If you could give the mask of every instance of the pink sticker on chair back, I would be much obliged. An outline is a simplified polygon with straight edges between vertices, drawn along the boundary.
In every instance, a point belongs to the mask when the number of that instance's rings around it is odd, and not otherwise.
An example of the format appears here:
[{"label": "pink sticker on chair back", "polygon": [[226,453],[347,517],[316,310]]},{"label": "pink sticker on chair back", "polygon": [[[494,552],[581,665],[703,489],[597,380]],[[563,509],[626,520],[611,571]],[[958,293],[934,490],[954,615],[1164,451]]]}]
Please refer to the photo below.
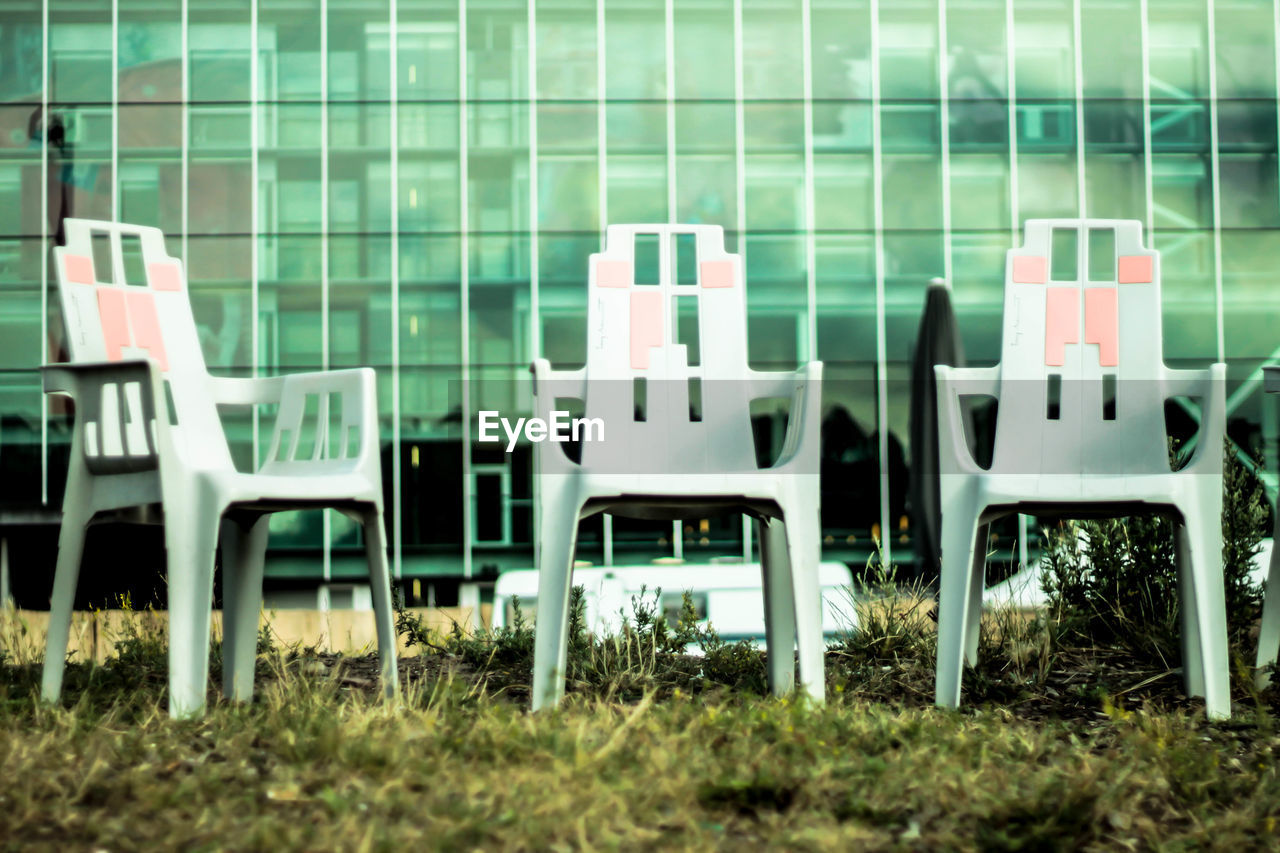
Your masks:
[{"label": "pink sticker on chair back", "polygon": [[168,263],[149,263],[147,267],[148,282],[151,288],[157,291],[178,291],[182,290],[180,270],[176,264]]},{"label": "pink sticker on chair back", "polygon": [[122,348],[131,344],[124,290],[112,287],[99,287],[97,291],[99,317],[108,361],[119,361],[123,358]]},{"label": "pink sticker on chair back", "polygon": [[127,292],[127,301],[130,324],[133,334],[134,345],[147,351],[162,372],[167,372],[169,368],[167,356],[156,306],[154,294],[143,290]]},{"label": "pink sticker on chair back", "polygon": [[1153,279],[1153,260],[1151,255],[1139,255],[1135,256],[1122,256],[1118,258],[1117,281],[1122,284],[1131,283],[1150,283]]},{"label": "pink sticker on chair back", "polygon": [[127,346],[145,349],[156,362],[161,371],[168,371],[168,361],[153,293],[143,290],[126,291],[122,288],[104,286],[97,288],[99,313],[107,360],[118,361],[123,359],[123,348]]},{"label": "pink sticker on chair back", "polygon": [[662,300],[661,292],[655,291],[633,291],[630,295],[630,366],[634,369],[648,369],[650,365],[650,349],[662,346],[664,339]]},{"label": "pink sticker on chair back", "polygon": [[721,261],[705,261],[700,263],[700,282],[702,288],[730,288],[734,286],[734,266],[732,261],[723,260]]},{"label": "pink sticker on chair back", "polygon": [[94,268],[92,258],[80,255],[63,254],[63,262],[65,275],[67,282],[82,284],[94,284]]},{"label": "pink sticker on chair back", "polygon": [[1074,287],[1051,287],[1046,290],[1045,361],[1046,366],[1063,366],[1065,362],[1065,348],[1067,344],[1079,343],[1079,289]]},{"label": "pink sticker on chair back", "polygon": [[1047,280],[1047,259],[1043,257],[1017,255],[1012,258],[1012,279],[1014,283],[1044,284]]},{"label": "pink sticker on chair back", "polygon": [[1084,290],[1085,314],[1085,343],[1099,345],[1099,365],[1105,367],[1113,367],[1118,365],[1118,290],[1110,287],[1095,287]]},{"label": "pink sticker on chair back", "polygon": [[598,287],[609,288],[626,288],[632,286],[634,274],[633,264],[627,261],[613,260],[601,260],[596,261],[596,281]]}]

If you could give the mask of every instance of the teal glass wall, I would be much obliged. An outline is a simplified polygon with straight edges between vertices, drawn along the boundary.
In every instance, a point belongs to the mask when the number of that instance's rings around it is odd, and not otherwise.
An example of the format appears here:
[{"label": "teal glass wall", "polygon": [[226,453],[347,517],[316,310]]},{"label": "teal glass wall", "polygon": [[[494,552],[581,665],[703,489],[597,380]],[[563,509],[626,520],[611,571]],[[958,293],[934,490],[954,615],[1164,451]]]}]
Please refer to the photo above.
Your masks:
[{"label": "teal glass wall", "polygon": [[[1232,436],[1251,458],[1277,459],[1275,406],[1264,405],[1256,369],[1279,348],[1280,189],[1277,182],[1277,0],[770,0],[217,0],[0,0],[0,505],[12,514],[59,507],[69,418],[64,403],[41,396],[37,366],[64,353],[47,252],[64,214],[159,225],[187,265],[205,356],[217,373],[247,375],[369,364],[377,368],[390,530],[399,577],[476,576],[487,567],[531,566],[533,483],[527,446],[509,456],[473,442],[477,409],[527,413],[527,363],[539,353],[566,367],[585,360],[585,264],[609,221],[716,222],[748,263],[750,361],[783,369],[812,357],[825,360],[830,471],[824,486],[825,555],[862,563],[875,536],[903,557],[913,528],[903,480],[914,455],[908,441],[908,375],[923,296],[931,277],[950,280],[969,361],[990,364],[998,357],[1004,256],[1027,217],[1084,215],[1141,219],[1164,260],[1166,358],[1175,363],[1230,363]],[[596,519],[584,524],[580,558],[623,563],[676,554],[693,561],[744,554],[740,519],[691,519],[677,526]],[[360,573],[358,533],[337,513],[292,513],[273,520],[271,575],[328,578]],[[252,467],[266,426],[244,413],[226,413],[238,463]],[[766,441],[779,415],[760,411]]]}]

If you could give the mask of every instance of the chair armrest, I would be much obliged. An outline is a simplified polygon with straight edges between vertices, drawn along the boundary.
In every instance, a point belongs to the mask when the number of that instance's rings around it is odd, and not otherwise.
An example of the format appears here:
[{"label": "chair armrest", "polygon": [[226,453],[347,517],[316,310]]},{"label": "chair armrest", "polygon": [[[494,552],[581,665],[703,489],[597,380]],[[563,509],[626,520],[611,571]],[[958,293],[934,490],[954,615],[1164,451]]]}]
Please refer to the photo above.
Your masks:
[{"label": "chair armrest", "polygon": [[[533,376],[533,402],[535,415],[550,424],[557,398],[587,399],[587,383],[585,367],[569,371],[558,371],[553,369],[548,359],[538,358],[531,363],[530,370]],[[568,457],[559,443],[545,441],[537,444],[535,452],[539,463],[541,474],[562,473],[578,468],[578,464]]]},{"label": "chair armrest", "polygon": [[799,366],[796,370],[762,371],[748,369],[746,381],[749,386],[749,399],[754,400],[776,398],[792,399],[795,395],[796,381],[803,381],[807,376],[807,372],[813,365],[817,365],[819,382],[821,377],[822,362],[809,362]]},{"label": "chair armrest", "polygon": [[548,359],[540,358],[533,361],[530,368],[533,378],[532,391],[536,416],[545,419],[549,419],[554,408],[556,398],[572,398],[585,400],[587,393],[587,384],[585,368],[570,371],[554,370]]},{"label": "chair armrest", "polygon": [[209,377],[210,390],[216,404],[225,405],[254,405],[279,403],[282,397],[285,377],[280,376],[253,378]]},{"label": "chair armrest", "polygon": [[958,396],[986,396],[998,398],[999,394],[1001,373],[999,365],[988,367],[953,367],[945,365],[935,365],[934,370],[936,379],[946,376],[949,388]]},{"label": "chair armrest", "polygon": [[[71,396],[77,407],[73,427],[73,449],[84,455],[89,472],[96,474],[119,474],[157,468],[164,456],[176,457],[179,451],[171,436],[167,401],[161,373],[154,363],[144,359],[116,362],[60,363],[41,367],[44,392],[48,394],[60,393]],[[118,435],[124,455],[119,456],[101,456],[105,444],[103,399],[107,386],[113,386],[116,400],[113,434]],[[130,421],[129,388],[138,388],[138,403],[143,423],[140,430],[142,446],[136,446],[138,426],[132,441],[128,425]],[[87,433],[92,436],[92,445],[99,452],[92,456],[85,454]],[[154,433],[146,424],[155,424]]]},{"label": "chair armrest", "polygon": [[85,396],[85,390],[100,389],[104,384],[113,383],[142,382],[150,385],[153,378],[159,380],[159,373],[148,359],[105,362],[58,363],[45,365],[40,368],[44,393],[65,393],[75,398]]},{"label": "chair armrest", "polygon": [[1280,364],[1263,365],[1264,390],[1269,393],[1275,393],[1280,392]]},{"label": "chair armrest", "polygon": [[1186,471],[1195,470],[1200,473],[1220,472],[1222,464],[1222,450],[1225,433],[1226,409],[1226,364],[1218,362],[1202,369],[1187,370],[1166,368],[1163,375],[1163,398],[1168,399],[1175,396],[1195,397],[1201,401],[1200,428],[1192,456],[1181,470]]},{"label": "chair armrest", "polygon": [[1214,381],[1225,382],[1226,374],[1226,363],[1216,363],[1200,369],[1181,369],[1165,368],[1162,376],[1164,397],[1185,396],[1207,399],[1206,393]]},{"label": "chair armrest", "polygon": [[[378,462],[379,442],[376,394],[376,372],[371,368],[346,369],[292,374],[270,378],[279,381],[279,407],[264,468],[282,464],[293,466],[323,461],[354,460],[375,475],[380,470]],[[319,397],[313,425],[314,445],[310,459],[298,459],[297,452],[301,433],[305,427],[307,397],[313,395]],[[340,398],[340,431],[336,452],[330,448],[330,399],[333,394]],[[350,447],[352,432],[358,433],[358,443],[353,453]]]},{"label": "chair armrest", "polygon": [[268,378],[272,380],[279,380],[282,385],[281,402],[287,396],[301,392],[310,393],[340,393],[357,392],[366,389],[373,390],[376,379],[376,370],[368,367],[350,368],[294,373]]},{"label": "chair armrest", "polygon": [[[553,406],[556,397],[569,397],[577,399],[585,399],[587,385],[585,368],[568,371],[553,369],[549,360],[544,358],[538,358],[531,363],[530,371],[533,376],[533,386],[532,391],[535,401],[548,400],[548,406]],[[535,402],[536,407],[542,405]]]},{"label": "chair armrest", "polygon": [[974,458],[969,447],[965,426],[967,420],[961,407],[961,398],[965,396],[982,396],[999,397],[1000,367],[953,367],[945,365],[934,365],[936,386],[939,448],[939,473],[956,473],[977,474],[983,471]]},{"label": "chair armrest", "polygon": [[765,373],[753,373],[753,383],[759,377],[763,384],[772,386],[770,396],[779,396],[776,391],[786,389],[791,402],[786,435],[775,469],[785,466],[799,469],[798,473],[818,474],[821,433],[822,385],[823,363],[819,361],[805,363],[795,371],[783,373],[775,380]]}]

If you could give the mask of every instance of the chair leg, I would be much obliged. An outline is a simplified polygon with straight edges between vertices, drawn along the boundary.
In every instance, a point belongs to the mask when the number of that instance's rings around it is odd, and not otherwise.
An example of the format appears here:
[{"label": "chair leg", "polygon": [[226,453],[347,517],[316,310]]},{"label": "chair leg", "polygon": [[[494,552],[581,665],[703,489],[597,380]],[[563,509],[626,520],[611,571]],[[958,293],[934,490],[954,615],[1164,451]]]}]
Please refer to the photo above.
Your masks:
[{"label": "chair leg", "polygon": [[223,692],[226,697],[238,701],[247,701],[252,699],[257,651],[257,639],[261,612],[264,563],[268,537],[269,517],[265,515],[245,522],[226,519],[222,525],[222,541],[224,592],[223,617]]},{"label": "chair leg", "polygon": [[820,555],[820,532],[818,510],[815,506],[796,501],[800,506],[785,517],[785,534],[795,606],[795,621],[799,662],[800,690],[811,699],[818,702],[825,702],[825,672],[824,668],[825,646],[822,625],[822,602],[818,571]]},{"label": "chair leg", "polygon": [[[969,637],[974,585],[981,586],[981,578],[975,570],[975,538],[980,527],[977,523],[978,514],[971,507],[944,503],[941,544],[941,560],[935,700],[937,705],[953,709],[959,704],[963,671]],[[979,615],[981,593],[979,589]]]},{"label": "chair leg", "polygon": [[795,687],[795,651],[796,641],[795,600],[792,585],[791,568],[784,525],[779,519],[764,519],[755,521],[761,550],[769,687],[774,696],[783,696]]},{"label": "chair leg", "polygon": [[221,556],[222,592],[222,681],[224,697],[232,698],[234,693],[234,675],[236,660],[236,636],[234,616],[239,610],[237,604],[240,591],[241,562],[239,558],[244,535],[238,522],[230,518],[223,518],[220,527],[218,550]]},{"label": "chair leg", "polygon": [[544,482],[539,524],[538,565],[538,599],[535,628],[535,648],[532,691],[532,711],[556,707],[564,695],[567,658],[567,637],[568,609],[572,575],[572,564],[579,510],[578,503],[561,494],[547,495],[549,485]]},{"label": "chair leg", "polygon": [[966,614],[965,647],[965,661],[971,667],[976,667],[978,660],[978,650],[985,583],[985,562],[990,528],[990,524],[980,524],[977,529],[970,570],[972,579],[969,586],[968,608]]},{"label": "chair leg", "polygon": [[1187,527],[1180,519],[1175,521],[1175,559],[1177,567],[1181,633],[1180,642],[1182,656],[1184,691],[1190,697],[1204,697],[1204,676],[1200,652],[1201,638],[1199,629],[1198,608],[1195,585],[1192,580],[1193,564]]},{"label": "chair leg", "polygon": [[169,714],[175,718],[197,717],[203,713],[207,689],[213,573],[221,509],[212,499],[199,500],[199,490],[194,489],[179,497],[186,499],[183,508],[167,508],[165,524],[169,610]]},{"label": "chair leg", "polygon": [[51,603],[42,676],[42,701],[53,703],[59,699],[64,675],[71,620],[83,550],[88,513],[78,508],[65,508],[59,538],[59,547]]},{"label": "chair leg", "polygon": [[1231,716],[1230,686],[1224,581],[1222,564],[1221,493],[1219,489],[1205,489],[1197,512],[1187,514],[1185,525],[1190,557],[1190,571],[1197,631],[1201,673],[1207,718],[1212,719],[1227,719]]},{"label": "chair leg", "polygon": [[1265,596],[1258,642],[1256,663],[1255,684],[1260,689],[1264,688],[1271,680],[1270,668],[1274,666],[1280,646],[1280,511],[1276,515],[1276,524],[1266,586],[1264,590]]},{"label": "chair leg", "polygon": [[376,627],[380,669],[384,697],[393,698],[398,689],[398,671],[397,650],[393,608],[390,587],[390,574],[386,546],[385,526],[381,510],[370,510],[362,519]]}]

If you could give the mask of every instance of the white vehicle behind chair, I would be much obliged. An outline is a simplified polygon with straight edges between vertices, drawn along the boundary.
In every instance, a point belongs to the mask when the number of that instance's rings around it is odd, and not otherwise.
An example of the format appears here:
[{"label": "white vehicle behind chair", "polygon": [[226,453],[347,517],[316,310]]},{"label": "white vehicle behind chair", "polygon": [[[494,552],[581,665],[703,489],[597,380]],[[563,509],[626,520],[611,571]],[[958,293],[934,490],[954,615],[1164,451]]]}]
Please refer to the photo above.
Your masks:
[{"label": "white vehicle behind chair", "polygon": [[[573,573],[573,584],[584,588],[586,624],[597,637],[615,633],[621,628],[623,616],[634,619],[632,599],[643,600],[652,606],[658,591],[661,606],[671,624],[679,617],[684,593],[690,591],[701,627],[710,624],[724,641],[751,640],[763,649],[765,638],[764,607],[761,589],[761,570],[759,562],[724,565],[689,564],[676,566],[649,565],[578,568]],[[822,603],[822,632],[828,642],[857,626],[849,570],[843,563],[825,562],[818,564]],[[533,568],[505,572],[497,578],[491,627],[495,629],[512,625],[516,597],[525,619],[531,623],[536,616],[538,573]]]}]

